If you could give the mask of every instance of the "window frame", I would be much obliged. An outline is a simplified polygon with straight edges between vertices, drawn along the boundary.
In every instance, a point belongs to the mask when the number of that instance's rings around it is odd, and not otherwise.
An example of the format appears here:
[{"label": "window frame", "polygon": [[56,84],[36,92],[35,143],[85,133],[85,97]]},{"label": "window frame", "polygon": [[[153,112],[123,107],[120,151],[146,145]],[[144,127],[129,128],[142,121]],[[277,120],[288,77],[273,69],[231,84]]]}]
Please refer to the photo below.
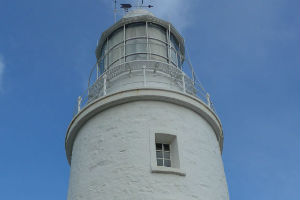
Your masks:
[{"label": "window frame", "polygon": [[[154,144],[156,145],[156,154],[157,166],[172,167],[171,154],[171,147],[170,147],[171,145],[167,143],[158,143]],[[158,152],[161,152],[162,157],[158,157]],[[162,160],[162,165],[159,165],[159,161],[157,160]],[[161,149],[158,149],[158,145],[161,145]],[[165,155],[168,153],[169,155],[167,159]],[[167,161],[169,161],[169,165],[170,166],[166,166],[168,165],[167,163],[166,165]],[[165,146],[168,146],[168,150],[167,151]]]},{"label": "window frame", "polygon": [[[180,136],[177,132],[170,130],[157,130],[151,129],[150,132],[150,144],[150,152],[151,168],[151,172],[154,173],[173,174],[182,176],[186,176],[186,172],[182,169],[184,169],[184,164],[182,160],[181,144],[182,140],[181,142]],[[158,166],[157,163],[156,147],[156,143],[160,143],[164,144],[166,143],[170,145],[170,157],[171,165],[170,167],[162,166]]]}]

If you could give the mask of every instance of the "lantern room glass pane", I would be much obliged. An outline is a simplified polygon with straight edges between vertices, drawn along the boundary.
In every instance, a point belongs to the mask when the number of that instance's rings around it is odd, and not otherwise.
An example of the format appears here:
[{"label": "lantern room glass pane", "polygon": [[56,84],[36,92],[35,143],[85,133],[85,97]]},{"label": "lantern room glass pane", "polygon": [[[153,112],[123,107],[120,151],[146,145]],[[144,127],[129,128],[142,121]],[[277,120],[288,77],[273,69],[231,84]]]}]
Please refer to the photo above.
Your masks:
[{"label": "lantern room glass pane", "polygon": [[105,68],[107,64],[107,60],[105,54],[106,50],[107,52],[107,46],[105,42],[102,47],[100,59],[98,62],[99,62],[99,66],[100,74],[102,74],[105,70]]},{"label": "lantern room glass pane", "polygon": [[180,66],[181,64],[180,57],[180,53],[179,44],[177,40],[173,34],[171,34],[170,37],[171,53],[171,62],[177,66]]},{"label": "lantern room glass pane", "polygon": [[128,40],[126,43],[126,55],[132,54],[135,53],[147,53],[146,48],[147,50],[147,43],[146,39],[134,39],[132,40]]},{"label": "lantern room glass pane", "polygon": [[167,40],[166,29],[163,27],[162,26],[151,23],[149,23],[148,26],[148,32],[149,42],[148,51],[150,55],[150,57],[149,55],[150,60],[156,60],[164,62],[167,62],[167,50],[168,52]]},{"label": "lantern room glass pane", "polygon": [[121,56],[122,58],[124,54],[124,47],[123,47],[124,45],[122,44],[120,44],[114,47],[114,48],[110,50],[109,55],[109,65],[110,65],[114,63],[116,63],[116,61],[122,62],[120,60]]},{"label": "lantern room glass pane", "polygon": [[179,44],[177,40],[173,34],[169,35],[172,37],[170,37],[171,43],[171,47],[172,47],[177,51],[179,51]]},{"label": "lantern room glass pane", "polygon": [[123,28],[116,30],[109,38],[108,43],[109,49],[110,49],[116,45],[123,42],[124,35],[123,34]]},{"label": "lantern room glass pane", "polygon": [[149,59],[152,60],[158,61],[166,63],[167,61],[167,59],[157,55],[150,54]]},{"label": "lantern room glass pane", "polygon": [[176,50],[172,48],[171,51],[171,62],[177,66],[178,66],[178,56],[176,51],[174,51]]},{"label": "lantern room glass pane", "polygon": [[149,38],[154,38],[162,41],[165,42],[167,41],[166,33],[166,29],[161,26],[151,23],[149,23],[148,28],[148,32]]},{"label": "lantern room glass pane", "polygon": [[137,60],[146,60],[147,58],[147,54],[133,54],[135,55],[126,56],[126,62]]},{"label": "lantern room glass pane", "polygon": [[126,61],[141,60],[146,60],[147,58],[147,40],[145,39],[133,39],[126,41]]},{"label": "lantern room glass pane", "polygon": [[144,23],[136,23],[132,24],[129,24],[126,28],[126,39],[138,37],[146,37],[146,24]]},{"label": "lantern room glass pane", "polygon": [[161,57],[158,60],[167,62],[167,44],[164,43],[160,41],[152,39],[149,39],[149,52],[151,56],[152,59],[157,60],[157,57],[152,57],[153,53],[154,55],[158,55]]},{"label": "lantern room glass pane", "polygon": [[[124,44],[123,46],[124,39],[123,28],[119,28],[119,29],[113,32],[112,35],[109,36],[108,40],[105,44],[105,46],[108,46],[107,51],[106,49],[107,54],[106,54],[103,62],[108,64],[107,65],[106,67],[109,68],[113,65],[121,64],[123,61],[122,57],[124,57]],[[103,50],[101,53],[103,54]]]}]

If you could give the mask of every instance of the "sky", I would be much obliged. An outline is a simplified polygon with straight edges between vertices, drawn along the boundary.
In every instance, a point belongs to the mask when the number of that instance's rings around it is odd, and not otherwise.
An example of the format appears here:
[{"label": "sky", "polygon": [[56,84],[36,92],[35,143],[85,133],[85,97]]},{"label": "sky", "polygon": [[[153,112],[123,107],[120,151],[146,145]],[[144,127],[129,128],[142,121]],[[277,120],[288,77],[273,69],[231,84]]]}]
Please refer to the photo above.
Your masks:
[{"label": "sky", "polygon": [[[151,11],[157,16],[173,23],[184,37],[187,50],[198,77],[211,96],[223,126],[224,138],[223,161],[231,200],[300,200],[300,136],[300,80],[299,45],[300,9],[299,0],[217,0],[213,1],[197,0],[150,0],[154,7]],[[11,200],[51,200],[66,199],[70,167],[65,157],[64,144],[65,133],[72,117],[77,97],[86,89],[89,72],[96,60],[94,53],[97,41],[103,31],[113,24],[112,2],[108,0],[54,0],[50,1],[32,0],[0,0],[0,164],[0,199]]]}]

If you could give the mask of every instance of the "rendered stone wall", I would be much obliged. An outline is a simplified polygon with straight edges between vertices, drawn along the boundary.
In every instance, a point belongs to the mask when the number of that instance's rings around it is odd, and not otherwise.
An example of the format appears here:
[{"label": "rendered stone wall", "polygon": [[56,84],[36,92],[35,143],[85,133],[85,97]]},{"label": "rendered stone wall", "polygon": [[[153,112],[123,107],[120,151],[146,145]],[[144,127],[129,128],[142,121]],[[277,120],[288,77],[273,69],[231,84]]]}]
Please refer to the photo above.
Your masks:
[{"label": "rendered stone wall", "polygon": [[[102,112],[93,117],[80,129],[73,146],[70,180],[68,195],[68,200],[109,200],[113,199],[148,200],[197,200],[229,200],[227,187],[219,145],[212,128],[201,116],[186,108],[174,104],[156,101],[137,101],[116,106]],[[165,130],[169,133],[175,132],[179,135],[181,156],[180,161],[187,176],[172,174],[151,173],[150,142],[150,136],[154,130]]]}]

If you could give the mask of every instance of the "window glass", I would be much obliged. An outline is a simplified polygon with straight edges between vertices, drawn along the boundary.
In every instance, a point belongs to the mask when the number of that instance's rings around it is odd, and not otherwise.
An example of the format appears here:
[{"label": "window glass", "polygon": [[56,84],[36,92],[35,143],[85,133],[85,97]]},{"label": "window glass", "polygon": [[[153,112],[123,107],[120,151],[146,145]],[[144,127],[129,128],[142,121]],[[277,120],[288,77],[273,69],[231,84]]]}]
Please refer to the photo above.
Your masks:
[{"label": "window glass", "polygon": [[164,166],[167,167],[171,167],[171,160],[164,160]]},{"label": "window glass", "polygon": [[133,40],[128,40],[126,43],[126,61],[141,60],[146,60],[147,58],[147,43],[146,39],[131,39]]},{"label": "window glass", "polygon": [[109,65],[114,64],[112,63],[116,63],[116,61],[120,61],[117,63],[121,63],[121,62],[120,58],[122,58],[124,54],[124,47],[123,47],[124,45],[122,44],[120,44],[116,46],[110,50],[109,55]]},{"label": "window glass", "polygon": [[110,49],[116,45],[123,42],[124,35],[123,34],[123,28],[117,30],[109,37],[108,46],[109,44],[109,49]]},{"label": "window glass", "polygon": [[132,54],[135,53],[146,53],[147,43],[146,39],[134,39],[132,40],[128,40],[126,43],[126,55]]},{"label": "window glass", "polygon": [[163,156],[162,151],[156,151],[156,154],[157,158],[163,158]]},{"label": "window glass", "polygon": [[170,37],[171,47],[171,62],[175,64],[177,66],[181,65],[180,61],[180,57],[179,52],[180,54],[179,48],[179,44],[177,40],[172,33]]},{"label": "window glass", "polygon": [[167,62],[167,59],[157,55],[150,54],[149,58],[150,60],[154,60],[163,62]]},{"label": "window glass", "polygon": [[163,145],[164,147],[164,151],[169,151],[171,149],[169,147],[171,146],[169,144],[165,144]]},{"label": "window glass", "polygon": [[[160,56],[159,60],[163,61],[167,61],[167,44],[161,42],[157,40],[151,39],[149,39],[149,49],[150,55],[155,54],[153,55],[158,55]],[[157,57],[150,57],[156,60]]]},{"label": "window glass", "polygon": [[157,166],[160,166],[171,167],[170,152],[170,144],[166,144],[156,143],[156,152]]},{"label": "window glass", "polygon": [[162,150],[162,144],[160,143],[156,143],[156,150]]},{"label": "window glass", "polygon": [[163,159],[157,159],[157,165],[159,166],[163,166]]},{"label": "window glass", "polygon": [[178,61],[177,56],[178,56],[176,51],[174,51],[176,50],[172,48],[171,51],[171,62],[177,66],[178,66]]},{"label": "window glass", "polygon": [[130,61],[139,60],[146,60],[147,58],[147,54],[134,54],[136,55],[131,55],[126,57],[126,62]]},{"label": "window glass", "polygon": [[166,29],[158,25],[151,23],[149,23],[148,26],[148,32],[149,38],[154,38],[162,41],[165,42],[167,41],[166,36]]},{"label": "window glass", "polygon": [[135,24],[131,24],[126,27],[126,39],[137,37],[144,37],[142,36],[146,37],[146,27],[145,23],[133,23]]},{"label": "window glass", "polygon": [[165,150],[164,155],[165,160],[166,159],[170,159],[170,152],[166,152]]},{"label": "window glass", "polygon": [[173,34],[172,33],[170,39],[171,43],[171,47],[172,47],[177,51],[179,51],[179,45],[177,40]]},{"label": "window glass", "polygon": [[106,64],[106,56],[105,58],[106,47],[106,45],[107,47],[106,42],[104,42],[103,46],[102,46],[100,59],[99,63],[100,73],[101,74],[104,72]]},{"label": "window glass", "polygon": [[150,60],[156,60],[164,62],[167,62],[167,56],[168,48],[166,34],[166,29],[158,25],[151,23],[149,23],[148,25],[149,47],[148,45],[149,49],[150,57],[149,55]]},{"label": "window glass", "polygon": [[167,133],[163,133],[159,132],[158,133],[150,134],[151,145],[150,146],[151,169],[152,173],[169,173],[181,175],[185,175],[185,173],[181,168],[182,166],[180,160],[181,154],[180,156],[179,151],[178,140],[177,135]]}]

